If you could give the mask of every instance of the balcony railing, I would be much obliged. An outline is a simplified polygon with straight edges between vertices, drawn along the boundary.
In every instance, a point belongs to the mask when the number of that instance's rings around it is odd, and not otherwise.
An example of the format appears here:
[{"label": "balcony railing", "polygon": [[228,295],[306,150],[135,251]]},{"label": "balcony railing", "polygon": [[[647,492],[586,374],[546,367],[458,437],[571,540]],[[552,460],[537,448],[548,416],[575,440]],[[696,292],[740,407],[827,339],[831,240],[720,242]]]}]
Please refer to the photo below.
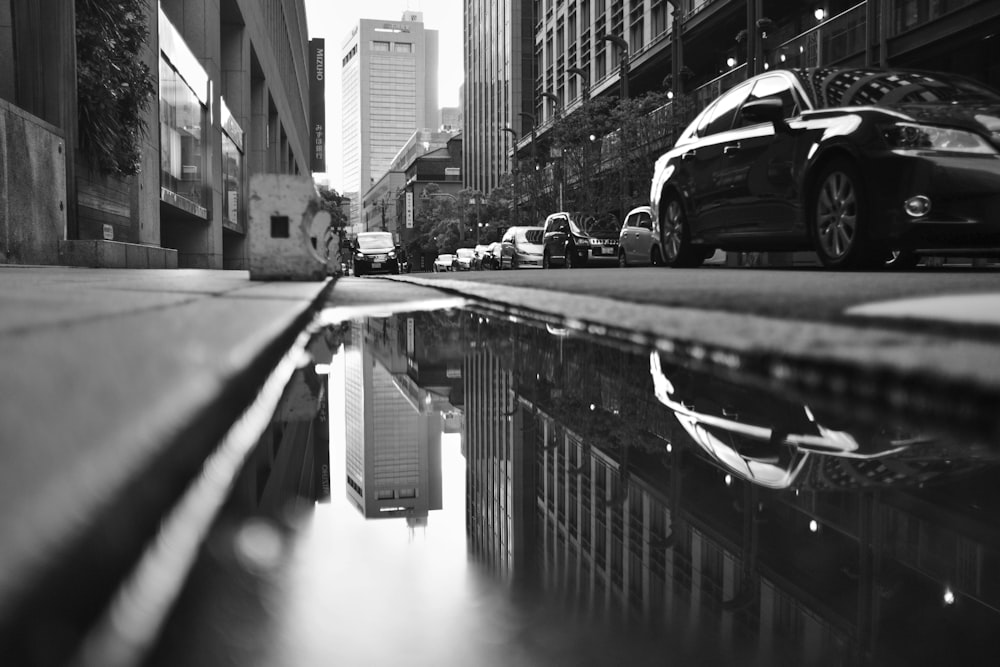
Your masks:
[{"label": "balcony railing", "polygon": [[862,2],[781,44],[776,48],[767,50],[766,59],[771,67],[807,67],[831,65],[847,60],[864,52],[867,34],[866,21],[866,2]]}]

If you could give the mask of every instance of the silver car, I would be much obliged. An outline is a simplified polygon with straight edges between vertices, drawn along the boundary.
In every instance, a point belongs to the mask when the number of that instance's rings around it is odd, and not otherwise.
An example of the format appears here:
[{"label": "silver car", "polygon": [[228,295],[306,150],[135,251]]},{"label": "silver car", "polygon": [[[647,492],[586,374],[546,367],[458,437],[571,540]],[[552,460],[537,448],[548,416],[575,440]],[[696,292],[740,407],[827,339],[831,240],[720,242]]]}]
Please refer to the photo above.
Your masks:
[{"label": "silver car", "polygon": [[619,236],[618,259],[619,266],[644,265],[662,265],[662,253],[660,247],[659,234],[654,232],[650,206],[640,206],[631,210],[627,215],[623,223]]}]

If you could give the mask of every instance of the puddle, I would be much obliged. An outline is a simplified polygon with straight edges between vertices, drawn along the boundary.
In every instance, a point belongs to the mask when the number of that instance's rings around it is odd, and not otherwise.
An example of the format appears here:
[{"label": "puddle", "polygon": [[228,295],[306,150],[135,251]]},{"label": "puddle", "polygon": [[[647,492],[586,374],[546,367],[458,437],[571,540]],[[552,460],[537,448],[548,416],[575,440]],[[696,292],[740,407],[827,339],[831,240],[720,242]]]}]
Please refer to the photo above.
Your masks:
[{"label": "puddle", "polygon": [[815,664],[829,665],[996,664],[1000,653],[993,635],[1000,624],[1000,449],[990,436],[912,414],[880,415],[862,406],[718,370],[650,345],[602,342],[570,323],[535,322],[448,302],[449,309],[416,312],[384,306],[377,317],[331,312],[255,451],[251,454],[149,661],[153,665],[458,664],[492,665]]}]

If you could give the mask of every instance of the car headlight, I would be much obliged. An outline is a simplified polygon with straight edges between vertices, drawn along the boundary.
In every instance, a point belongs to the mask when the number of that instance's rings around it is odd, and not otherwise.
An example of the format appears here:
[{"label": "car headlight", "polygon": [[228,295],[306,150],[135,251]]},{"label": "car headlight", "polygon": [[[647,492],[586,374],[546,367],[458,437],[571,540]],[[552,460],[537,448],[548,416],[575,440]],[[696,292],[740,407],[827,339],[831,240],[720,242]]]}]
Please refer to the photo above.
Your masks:
[{"label": "car headlight", "polygon": [[396,257],[396,255],[395,251],[389,251],[388,254],[388,258],[392,259]]},{"label": "car headlight", "polygon": [[355,259],[358,260],[362,260],[366,259],[365,254],[359,252],[355,254]]},{"label": "car headlight", "polygon": [[589,240],[589,244],[592,246],[599,246],[603,245],[603,241],[601,239],[591,238]]},{"label": "car headlight", "polygon": [[911,123],[900,122],[883,128],[882,135],[889,147],[893,149],[914,150],[929,150],[981,154],[993,154],[997,152],[988,141],[976,133],[964,130]]}]

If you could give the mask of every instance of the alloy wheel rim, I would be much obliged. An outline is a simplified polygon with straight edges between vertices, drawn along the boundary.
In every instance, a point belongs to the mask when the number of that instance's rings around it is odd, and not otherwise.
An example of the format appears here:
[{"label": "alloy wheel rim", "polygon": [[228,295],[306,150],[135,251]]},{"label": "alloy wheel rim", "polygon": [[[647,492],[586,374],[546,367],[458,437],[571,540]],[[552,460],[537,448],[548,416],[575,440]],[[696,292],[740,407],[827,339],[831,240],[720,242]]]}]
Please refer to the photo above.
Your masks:
[{"label": "alloy wheel rim", "polygon": [[825,254],[832,258],[840,258],[847,254],[853,246],[857,232],[857,197],[853,182],[845,173],[837,171],[830,174],[822,184],[817,201],[817,231],[820,244]]},{"label": "alloy wheel rim", "polygon": [[680,204],[676,201],[671,201],[667,207],[665,219],[663,225],[663,231],[664,251],[668,258],[672,259],[676,259],[680,251],[681,240],[683,229],[683,222],[681,217]]}]

